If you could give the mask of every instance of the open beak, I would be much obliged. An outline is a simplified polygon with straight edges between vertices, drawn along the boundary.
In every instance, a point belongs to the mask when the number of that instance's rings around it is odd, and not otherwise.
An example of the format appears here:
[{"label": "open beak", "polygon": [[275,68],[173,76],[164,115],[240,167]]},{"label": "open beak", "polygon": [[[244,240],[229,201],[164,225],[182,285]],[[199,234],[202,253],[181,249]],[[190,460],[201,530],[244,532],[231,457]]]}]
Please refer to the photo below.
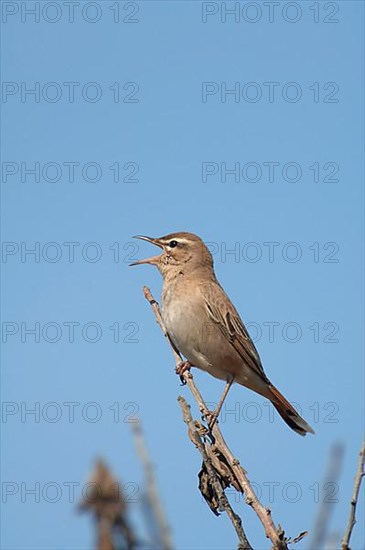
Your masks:
[{"label": "open beak", "polygon": [[[158,256],[153,256],[130,264],[130,266],[132,266],[144,264],[150,264],[155,265],[159,262],[160,256],[161,255],[156,255]],[[133,237],[134,238],[147,241],[161,248],[163,248],[163,246],[157,238],[153,238],[145,236],[138,235]]]}]

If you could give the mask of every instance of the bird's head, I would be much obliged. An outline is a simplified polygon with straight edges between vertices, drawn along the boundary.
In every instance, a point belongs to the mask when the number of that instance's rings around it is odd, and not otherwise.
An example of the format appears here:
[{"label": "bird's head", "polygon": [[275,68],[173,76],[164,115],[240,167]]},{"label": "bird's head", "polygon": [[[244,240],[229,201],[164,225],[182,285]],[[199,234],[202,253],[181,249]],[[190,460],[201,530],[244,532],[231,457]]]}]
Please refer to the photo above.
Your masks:
[{"label": "bird's head", "polygon": [[210,252],[202,240],[197,236],[191,233],[184,232],[173,233],[159,238],[154,238],[143,236],[136,236],[134,237],[151,243],[161,248],[163,252],[159,255],[153,256],[133,263],[131,266],[145,264],[155,265],[164,277],[170,275],[174,275],[180,272],[184,274],[202,269],[213,270],[213,260]]}]

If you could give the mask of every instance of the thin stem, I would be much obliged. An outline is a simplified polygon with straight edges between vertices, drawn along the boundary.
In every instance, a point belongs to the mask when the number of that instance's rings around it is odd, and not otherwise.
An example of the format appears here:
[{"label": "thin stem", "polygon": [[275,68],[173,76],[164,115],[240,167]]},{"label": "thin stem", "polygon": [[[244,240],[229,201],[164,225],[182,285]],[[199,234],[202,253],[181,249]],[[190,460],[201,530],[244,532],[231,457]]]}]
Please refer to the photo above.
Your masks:
[{"label": "thin stem", "polygon": [[356,510],[360,488],[362,479],[365,475],[364,471],[365,451],[365,439],[359,454],[359,459],[357,472],[355,478],[355,482],[352,496],[350,506],[350,511],[349,518],[346,530],[341,542],[341,546],[342,550],[350,550],[350,540],[353,529],[356,523]]}]

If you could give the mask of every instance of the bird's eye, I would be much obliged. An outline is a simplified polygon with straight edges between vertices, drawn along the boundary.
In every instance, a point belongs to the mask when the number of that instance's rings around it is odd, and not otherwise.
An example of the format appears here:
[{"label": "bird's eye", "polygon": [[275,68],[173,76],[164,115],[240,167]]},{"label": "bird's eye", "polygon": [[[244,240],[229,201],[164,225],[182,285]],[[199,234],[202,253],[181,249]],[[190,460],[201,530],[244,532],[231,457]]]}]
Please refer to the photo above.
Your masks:
[{"label": "bird's eye", "polygon": [[175,240],[171,240],[173,241],[170,241],[169,246],[171,248],[173,248],[177,246],[178,244],[179,243]]}]

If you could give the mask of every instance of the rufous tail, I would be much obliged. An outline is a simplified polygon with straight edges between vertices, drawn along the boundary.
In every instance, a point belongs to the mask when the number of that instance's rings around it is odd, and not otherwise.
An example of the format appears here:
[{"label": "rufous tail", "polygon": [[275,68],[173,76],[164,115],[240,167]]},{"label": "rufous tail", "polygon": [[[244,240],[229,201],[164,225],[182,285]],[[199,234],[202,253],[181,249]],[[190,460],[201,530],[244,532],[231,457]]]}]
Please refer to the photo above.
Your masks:
[{"label": "rufous tail", "polygon": [[304,436],[308,433],[315,433],[311,426],[301,417],[293,407],[285,398],[274,385],[269,386],[270,393],[268,397],[280,415],[287,424],[297,433],[302,436]]}]

